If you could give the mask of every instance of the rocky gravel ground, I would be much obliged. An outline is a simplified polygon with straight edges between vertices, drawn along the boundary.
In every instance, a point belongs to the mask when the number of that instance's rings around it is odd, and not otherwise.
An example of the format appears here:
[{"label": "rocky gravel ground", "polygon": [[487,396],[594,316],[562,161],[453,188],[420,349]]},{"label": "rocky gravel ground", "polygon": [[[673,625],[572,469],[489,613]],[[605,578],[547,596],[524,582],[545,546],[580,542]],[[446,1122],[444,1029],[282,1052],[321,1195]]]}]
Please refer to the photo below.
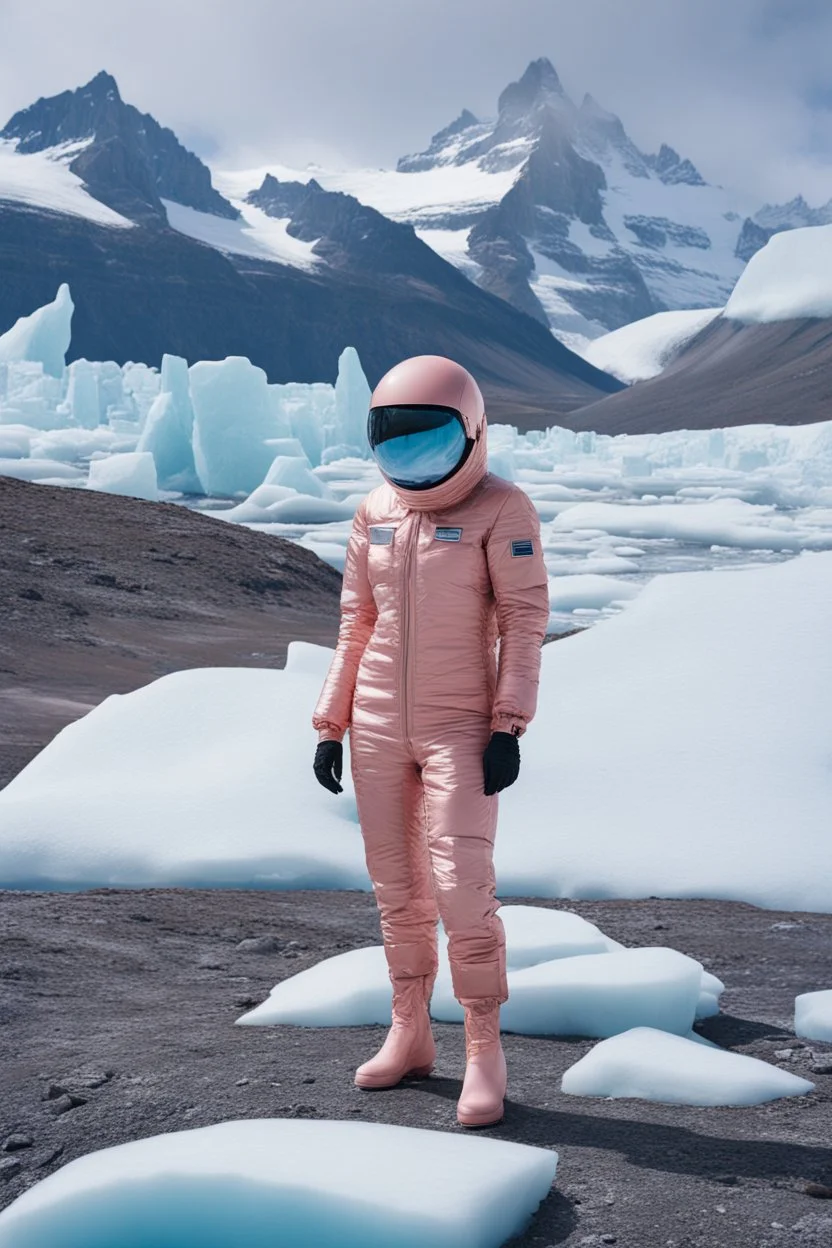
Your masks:
[{"label": "rocky gravel ground", "polygon": [[[99,1148],[154,1134],[244,1117],[277,1116],[356,1119],[458,1131],[454,1112],[465,1061],[461,1028],[436,1024],[439,1054],[435,1075],[386,1092],[360,1093],[352,1084],[353,1069],[379,1045],[385,1028],[236,1028],[233,1021],[280,980],[326,957],[380,939],[374,899],[360,892],[187,891],[171,890],[96,890],[73,894],[0,892],[0,1206],[74,1157]],[[727,983],[722,1015],[699,1025],[700,1032],[728,1048],[784,1066],[815,1081],[813,1094],[754,1107],[709,1109],[562,1095],[560,1075],[593,1044],[585,1039],[505,1036],[510,1082],[506,1118],[484,1134],[559,1151],[557,1184],[516,1246],[619,1244],[619,1248],[831,1248],[832,1232],[832,1045],[800,1043],[791,1030],[794,995],[832,984],[832,916],[771,912],[732,902],[647,900],[537,903],[573,909],[628,946],[666,944],[695,957]]]}]

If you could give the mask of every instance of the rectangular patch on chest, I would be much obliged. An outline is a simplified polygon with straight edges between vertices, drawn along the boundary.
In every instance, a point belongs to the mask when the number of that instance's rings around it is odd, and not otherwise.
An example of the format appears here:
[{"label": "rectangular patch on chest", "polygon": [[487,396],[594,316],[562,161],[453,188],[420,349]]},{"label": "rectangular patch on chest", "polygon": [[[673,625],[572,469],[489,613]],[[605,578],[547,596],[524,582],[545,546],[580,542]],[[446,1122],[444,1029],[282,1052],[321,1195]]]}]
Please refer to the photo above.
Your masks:
[{"label": "rectangular patch on chest", "polygon": [[435,540],[450,542],[457,542],[461,540],[462,531],[462,527],[436,527],[434,535]]},{"label": "rectangular patch on chest", "polygon": [[511,551],[513,557],[526,556],[533,556],[533,543],[531,539],[519,539],[511,541]]},{"label": "rectangular patch on chest", "polygon": [[370,544],[385,545],[392,544],[395,532],[395,526],[369,526],[370,538]]}]

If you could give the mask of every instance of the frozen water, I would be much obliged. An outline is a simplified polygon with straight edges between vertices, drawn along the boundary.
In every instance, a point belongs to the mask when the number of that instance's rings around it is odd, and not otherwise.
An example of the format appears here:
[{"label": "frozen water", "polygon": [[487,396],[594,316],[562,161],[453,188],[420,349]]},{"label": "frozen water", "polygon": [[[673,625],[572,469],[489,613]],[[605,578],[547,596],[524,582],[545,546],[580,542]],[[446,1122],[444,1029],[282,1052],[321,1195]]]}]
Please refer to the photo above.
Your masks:
[{"label": "frozen water", "polygon": [[719,997],[725,989],[724,983],[709,972],[703,971],[699,1000],[696,1013],[697,1020],[714,1016],[719,1013]]},{"label": "frozen water", "polygon": [[149,452],[131,452],[110,455],[105,458],[91,460],[89,468],[88,488],[109,493],[126,495],[151,501],[158,501],[158,490],[155,461]]},{"label": "frozen water", "polygon": [[39,362],[46,373],[58,378],[62,376],[65,364],[65,356],[69,348],[71,336],[71,321],[74,308],[68,284],[64,283],[59,288],[54,301],[38,309],[28,316],[21,316],[12,327],[0,337],[0,362]]},{"label": "frozen water", "polygon": [[656,376],[675,358],[685,345],[721,313],[721,308],[691,310],[676,310],[660,312],[631,323],[595,339],[579,351],[590,363],[629,384]]},{"label": "frozen water", "polygon": [[[277,1023],[293,1023],[297,1025],[339,1026],[391,1022],[391,987],[383,947],[379,945],[351,951],[325,960],[277,985],[267,1000],[238,1020],[246,1025],[269,1025]],[[513,970],[551,959],[590,953],[601,953],[619,947],[592,924],[572,912],[518,905],[504,905],[499,911],[506,930],[508,968]],[[447,942],[440,931],[440,970],[435,997],[438,1008],[442,1009],[449,992],[450,976],[447,958]]]},{"label": "frozen water", "polygon": [[[730,898],[773,908],[832,911],[832,845],[828,833],[832,788],[826,744],[832,735],[832,552],[744,570],[658,576],[619,614],[576,636],[544,647],[538,713],[523,740],[521,780],[502,795],[495,861],[500,895],[552,897],[649,896]],[[284,887],[368,887],[348,765],[344,793],[337,800],[316,785],[310,767],[315,738],[309,722],[332,652],[312,646],[319,672],[295,666],[304,649],[292,642],[288,670],[212,669],[176,673],[100,706],[60,733],[0,794],[0,885],[40,879],[45,885],[207,883]]]},{"label": "frozen water", "polygon": [[[634,597],[638,591],[638,586],[630,582],[616,579],[612,576],[593,573],[557,576],[550,583],[550,607],[553,611],[574,613],[578,608],[599,608]],[[612,567],[617,566],[610,561]]]},{"label": "frozen water", "polygon": [[803,1095],[814,1090],[814,1084],[789,1072],[752,1057],[694,1043],[690,1039],[646,1026],[638,1026],[599,1043],[563,1074],[561,1086],[563,1093],[580,1096],[627,1097],[669,1103],[702,1106],[743,1106],[760,1104],[782,1097]]},{"label": "frozen water", "polygon": [[725,317],[748,323],[763,323],[806,318],[826,318],[832,316],[832,224],[788,230],[773,235],[766,245],[752,257],[736,284],[724,311]]},{"label": "frozen water", "polygon": [[495,847],[497,878],[502,894],[575,897],[621,896],[722,897],[786,909],[832,911],[832,843],[828,835],[832,782],[827,745],[832,733],[832,665],[828,641],[832,628],[832,554],[825,552],[753,569],[655,577],[621,614],[568,640],[544,647],[538,714],[523,740],[521,782],[501,795],[501,828]]},{"label": "frozen water", "polygon": [[[521,905],[503,905],[499,911],[506,930],[509,984],[512,995],[518,982],[522,1000],[518,1010],[502,1009],[503,1030],[559,1031],[558,1014],[552,1015],[552,977],[542,968],[534,985],[527,983],[526,968],[549,964],[556,979],[555,960],[576,959],[584,998],[576,1002],[578,989],[573,985],[564,992],[561,1007],[592,1025],[599,1013],[605,1012],[609,980],[618,976],[625,992],[631,995],[628,1018],[656,1018],[650,975],[657,976],[655,967],[647,974],[633,961],[601,963],[602,975],[580,974],[590,955],[618,953],[624,948],[575,913]],[[355,950],[329,958],[275,986],[267,1000],[237,1020],[244,1025],[290,1025],[343,1026],[391,1022],[391,987],[382,945]],[[462,1022],[462,1009],[453,997],[445,934],[439,929],[439,969],[430,1012],[441,1021]],[[718,997],[724,986],[701,968],[697,992],[689,993],[690,1020],[672,1004],[663,1016],[678,1020],[683,1032],[697,1016],[719,1012]],[[688,978],[690,958],[674,966],[678,978]],[[622,1008],[621,1002],[610,997],[608,1014],[613,1021]],[[648,951],[647,962],[656,953]]]},{"label": "frozen water", "polygon": [[352,950],[321,961],[304,971],[277,984],[265,1001],[239,1018],[238,1024],[248,1026],[263,1026],[283,1023],[301,1026],[350,1026],[366,1024],[389,1024],[391,1020],[391,985],[383,946],[377,945]]},{"label": "frozen water", "polygon": [[[662,948],[641,948],[548,961],[510,974],[509,999],[501,1009],[502,1028],[523,1034],[609,1036],[635,1026],[651,1026],[682,1035],[689,1032],[695,1019],[702,971],[701,964],[674,950]],[[458,1016],[459,1006],[455,1001],[456,1009],[436,1015],[451,1022],[450,1013]]]},{"label": "frozen water", "polygon": [[263,483],[265,486],[276,485],[289,487],[298,493],[320,498],[331,498],[331,492],[324,481],[313,474],[306,457],[292,457],[279,454],[272,463]]},{"label": "frozen water", "polygon": [[84,485],[84,474],[67,464],[58,463],[50,459],[42,459],[34,458],[20,458],[0,459],[0,476],[5,476],[42,483],[46,481]]},{"label": "frozen water", "polygon": [[[343,567],[350,522],[358,501],[382,479],[367,449],[363,426],[369,389],[354,350],[342,351],[336,387],[325,383],[264,385],[262,373],[241,358],[195,365],[195,383],[182,362],[166,356],[160,373],[142,364],[79,362],[53,378],[38,360],[0,363],[0,425],[18,429],[2,469],[27,479],[76,482],[86,475],[92,452],[152,452],[160,486],[170,497],[311,547],[337,568]],[[512,426],[493,425],[489,433],[490,466],[498,475],[517,481],[533,500],[541,517],[545,556],[551,580],[550,633],[565,633],[615,614],[656,574],[777,562],[803,550],[832,548],[832,422],[792,428],[767,425],[618,437],[554,428],[522,435]],[[267,479],[273,461],[284,458],[306,460],[303,480]],[[199,388],[208,387],[194,431],[192,390]],[[84,428],[106,432],[106,439],[92,446],[76,435]],[[200,482],[194,455],[196,446],[208,479]],[[68,466],[42,471],[43,457]],[[56,434],[45,453],[39,434]],[[246,500],[237,508],[226,506],[229,497]],[[293,494],[278,492],[276,485],[291,487]],[[24,433],[32,462],[26,464]]]},{"label": "frozen water", "polygon": [[193,449],[196,470],[205,490],[213,495],[228,496],[249,492],[262,482],[274,456],[266,440],[280,435],[268,393],[266,373],[243,357],[230,357],[222,361],[196,363],[189,369],[191,398],[194,410]]},{"label": "frozen water", "polygon": [[0,794],[0,879],[41,880],[47,887],[76,888],[102,879],[114,885],[195,884],[222,886],[368,888],[368,880],[352,794],[336,802],[315,781],[309,760],[314,753],[315,735],[306,712],[314,688],[322,683],[331,654],[327,648],[291,643],[286,669],[216,668],[186,670],[167,675],[129,694],[110,696],[87,715],[68,726]]},{"label": "frozen water", "polygon": [[100,407],[97,374],[92,363],[84,359],[80,359],[73,362],[68,369],[68,385],[65,406],[73,424],[86,428],[96,428],[100,422]]},{"label": "frozen water", "polygon": [[278,1242],[288,1248],[424,1248],[496,1248],[523,1230],[554,1181],[559,1156],[553,1150],[464,1135],[372,1123],[278,1118],[231,1121],[191,1130],[153,1136],[81,1156],[27,1190],[0,1214],[0,1248],[158,1248],[227,1248],[231,1244],[255,1248],[272,1248]]},{"label": "frozen water", "polygon": [[804,993],[795,998],[795,1034],[806,1039],[832,1042],[832,989]]},{"label": "frozen water", "polygon": [[158,479],[167,488],[189,493],[203,493],[203,488],[196,472],[193,449],[194,414],[190,396],[188,365],[183,358],[165,354],[162,361],[161,387],[148,412],[137,445],[137,451],[152,453],[155,462]]},{"label": "frozen water", "polygon": [[348,454],[369,457],[370,453],[367,437],[367,422],[371,392],[354,347],[348,347],[340,354],[335,390],[336,442],[348,448]]}]

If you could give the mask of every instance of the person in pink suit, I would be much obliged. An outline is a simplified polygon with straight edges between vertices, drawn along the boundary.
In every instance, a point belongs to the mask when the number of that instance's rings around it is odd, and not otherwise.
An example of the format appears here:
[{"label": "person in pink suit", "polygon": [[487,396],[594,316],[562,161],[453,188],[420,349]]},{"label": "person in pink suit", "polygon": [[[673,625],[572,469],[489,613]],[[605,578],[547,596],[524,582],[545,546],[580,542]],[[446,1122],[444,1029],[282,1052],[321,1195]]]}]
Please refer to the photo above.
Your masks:
[{"label": "person in pink suit", "polygon": [[360,1088],[392,1087],[406,1076],[426,1076],[434,1066],[435,1050],[428,1010],[437,969],[437,922],[444,922],[454,993],[464,1009],[467,1062],[457,1116],[464,1126],[486,1126],[502,1119],[507,1067],[500,1040],[499,1010],[508,997],[504,928],[498,913],[493,857],[499,791],[516,781],[519,770],[519,740],[535,713],[542,646],[550,613],[537,510],[521,488],[488,472],[484,400],[475,379],[460,365],[439,355],[407,358],[384,376],[371,397],[368,440],[385,481],[358,505],[347,549],[336,650],[312,719],[319,736],[314,773],[325,788],[341,793],[343,736],[350,731],[351,768],[369,872],[378,906],[393,995],[391,1028],[380,1051],[355,1072]]}]

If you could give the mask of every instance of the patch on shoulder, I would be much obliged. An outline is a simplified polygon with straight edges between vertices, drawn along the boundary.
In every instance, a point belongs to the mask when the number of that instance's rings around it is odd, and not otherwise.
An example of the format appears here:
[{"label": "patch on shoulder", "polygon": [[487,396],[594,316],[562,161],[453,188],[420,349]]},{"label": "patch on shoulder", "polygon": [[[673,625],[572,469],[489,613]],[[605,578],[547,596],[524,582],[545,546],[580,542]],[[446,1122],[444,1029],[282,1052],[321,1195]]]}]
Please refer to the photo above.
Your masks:
[{"label": "patch on shoulder", "polygon": [[393,542],[396,526],[387,526],[369,525],[370,540],[370,544],[387,545]]},{"label": "patch on shoulder", "polygon": [[461,540],[462,531],[462,527],[438,527],[435,528],[434,539],[437,540],[451,542],[457,542]]},{"label": "patch on shoulder", "polygon": [[533,556],[533,543],[531,539],[517,539],[511,541],[511,551],[513,557],[528,556]]}]

